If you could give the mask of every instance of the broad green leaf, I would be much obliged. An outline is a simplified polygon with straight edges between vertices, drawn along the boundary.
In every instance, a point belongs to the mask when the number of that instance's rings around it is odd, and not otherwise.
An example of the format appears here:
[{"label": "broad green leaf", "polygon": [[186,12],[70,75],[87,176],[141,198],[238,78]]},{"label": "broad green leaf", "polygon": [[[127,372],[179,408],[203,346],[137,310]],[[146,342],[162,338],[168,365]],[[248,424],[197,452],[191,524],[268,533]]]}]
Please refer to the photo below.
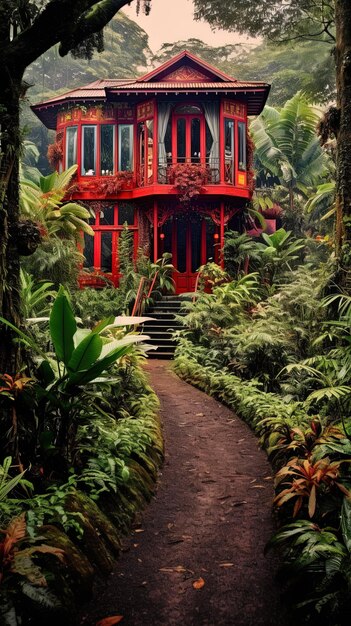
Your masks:
[{"label": "broad green leaf", "polygon": [[344,541],[349,553],[351,553],[351,498],[344,496],[341,512],[341,528]]},{"label": "broad green leaf", "polygon": [[77,372],[86,370],[94,364],[100,355],[102,348],[102,340],[98,334],[94,333],[91,333],[82,340],[74,350],[67,365],[68,370],[72,372]]},{"label": "broad green leaf", "polygon": [[56,355],[66,365],[67,365],[74,349],[73,337],[77,329],[76,321],[74,316],[73,311],[65,291],[63,287],[61,286],[52,308],[50,318],[50,331]]}]

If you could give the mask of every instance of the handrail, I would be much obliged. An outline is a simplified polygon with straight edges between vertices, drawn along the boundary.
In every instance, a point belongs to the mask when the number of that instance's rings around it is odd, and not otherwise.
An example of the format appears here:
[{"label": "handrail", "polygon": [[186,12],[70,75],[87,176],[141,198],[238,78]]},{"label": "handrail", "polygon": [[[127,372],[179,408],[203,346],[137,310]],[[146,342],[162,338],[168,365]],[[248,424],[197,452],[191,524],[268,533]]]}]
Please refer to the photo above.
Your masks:
[{"label": "handrail", "polygon": [[150,298],[159,273],[159,270],[157,270],[154,276],[152,281],[147,295],[147,299],[149,299]]},{"label": "handrail", "polygon": [[145,296],[144,291],[144,286],[146,279],[145,277],[141,277],[140,280],[134,304],[131,315],[133,317],[137,315],[137,313],[141,314],[142,310],[141,309],[143,300]]}]

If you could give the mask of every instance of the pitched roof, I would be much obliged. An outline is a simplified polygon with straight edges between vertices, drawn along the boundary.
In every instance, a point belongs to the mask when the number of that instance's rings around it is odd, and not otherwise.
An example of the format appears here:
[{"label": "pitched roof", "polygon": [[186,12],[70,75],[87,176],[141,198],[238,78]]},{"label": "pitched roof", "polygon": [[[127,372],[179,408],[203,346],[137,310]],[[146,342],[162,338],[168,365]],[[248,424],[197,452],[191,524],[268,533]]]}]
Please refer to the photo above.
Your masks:
[{"label": "pitched roof", "polygon": [[48,128],[56,129],[56,118],[59,107],[68,102],[97,101],[101,102],[106,100],[113,101],[116,97],[129,95],[140,96],[162,93],[168,95],[186,92],[207,94],[220,93],[231,96],[240,95],[240,99],[247,103],[249,116],[259,114],[263,108],[269,93],[270,87],[267,83],[254,81],[240,81],[225,74],[189,52],[185,50],[154,70],[138,78],[112,79],[100,79],[83,86],[58,95],[31,107],[34,112]]},{"label": "pitched roof", "polygon": [[213,80],[230,82],[234,80],[233,78],[186,50],[184,50],[152,71],[138,78],[136,82],[155,82],[155,79],[161,80],[175,69],[181,65],[187,65],[202,70],[204,78],[207,78],[207,81],[212,82]]}]

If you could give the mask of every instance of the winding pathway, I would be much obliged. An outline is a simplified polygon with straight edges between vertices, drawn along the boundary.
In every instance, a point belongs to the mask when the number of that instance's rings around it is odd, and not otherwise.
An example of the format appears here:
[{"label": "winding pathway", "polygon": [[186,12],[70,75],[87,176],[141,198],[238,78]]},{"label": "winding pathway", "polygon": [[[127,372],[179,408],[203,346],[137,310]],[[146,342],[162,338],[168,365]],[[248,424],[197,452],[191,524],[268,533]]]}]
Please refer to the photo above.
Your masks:
[{"label": "winding pathway", "polygon": [[[273,557],[263,557],[263,547],[273,531],[271,504],[273,490],[269,465],[253,434],[231,411],[203,393],[180,380],[170,371],[168,362],[150,361],[148,365],[152,384],[160,399],[165,433],[166,457],[156,497],[143,515],[142,525],[137,525],[110,578],[97,592],[96,600],[86,609],[84,625],[94,625],[97,620],[110,615],[123,615],[122,626],[275,626],[291,626],[279,602],[278,591],[274,581],[275,563]],[[199,589],[192,587],[197,580]]]}]

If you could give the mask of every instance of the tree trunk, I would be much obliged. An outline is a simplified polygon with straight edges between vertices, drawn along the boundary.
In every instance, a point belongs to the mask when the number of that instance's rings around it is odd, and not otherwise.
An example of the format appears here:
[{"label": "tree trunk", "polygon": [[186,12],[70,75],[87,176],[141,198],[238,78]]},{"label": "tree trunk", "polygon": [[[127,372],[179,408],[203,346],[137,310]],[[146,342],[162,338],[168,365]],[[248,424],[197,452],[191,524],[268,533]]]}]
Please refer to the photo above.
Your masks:
[{"label": "tree trunk", "polygon": [[[19,185],[18,181],[20,146],[19,108],[22,89],[22,74],[13,72],[0,63],[0,118],[1,140],[0,169],[0,315],[16,325],[20,325],[19,262],[19,254],[17,244],[17,240],[19,217]],[[0,325],[0,373],[8,373],[12,375],[18,371],[19,352],[12,342],[12,333],[4,325]]]},{"label": "tree trunk", "polygon": [[335,6],[336,12],[336,69],[337,91],[337,104],[340,111],[340,126],[337,138],[337,191],[336,204],[337,208],[336,221],[336,241],[337,253],[340,259],[340,267],[342,271],[342,284],[347,287],[347,275],[351,267],[351,142],[351,4],[350,0],[336,0]]}]

